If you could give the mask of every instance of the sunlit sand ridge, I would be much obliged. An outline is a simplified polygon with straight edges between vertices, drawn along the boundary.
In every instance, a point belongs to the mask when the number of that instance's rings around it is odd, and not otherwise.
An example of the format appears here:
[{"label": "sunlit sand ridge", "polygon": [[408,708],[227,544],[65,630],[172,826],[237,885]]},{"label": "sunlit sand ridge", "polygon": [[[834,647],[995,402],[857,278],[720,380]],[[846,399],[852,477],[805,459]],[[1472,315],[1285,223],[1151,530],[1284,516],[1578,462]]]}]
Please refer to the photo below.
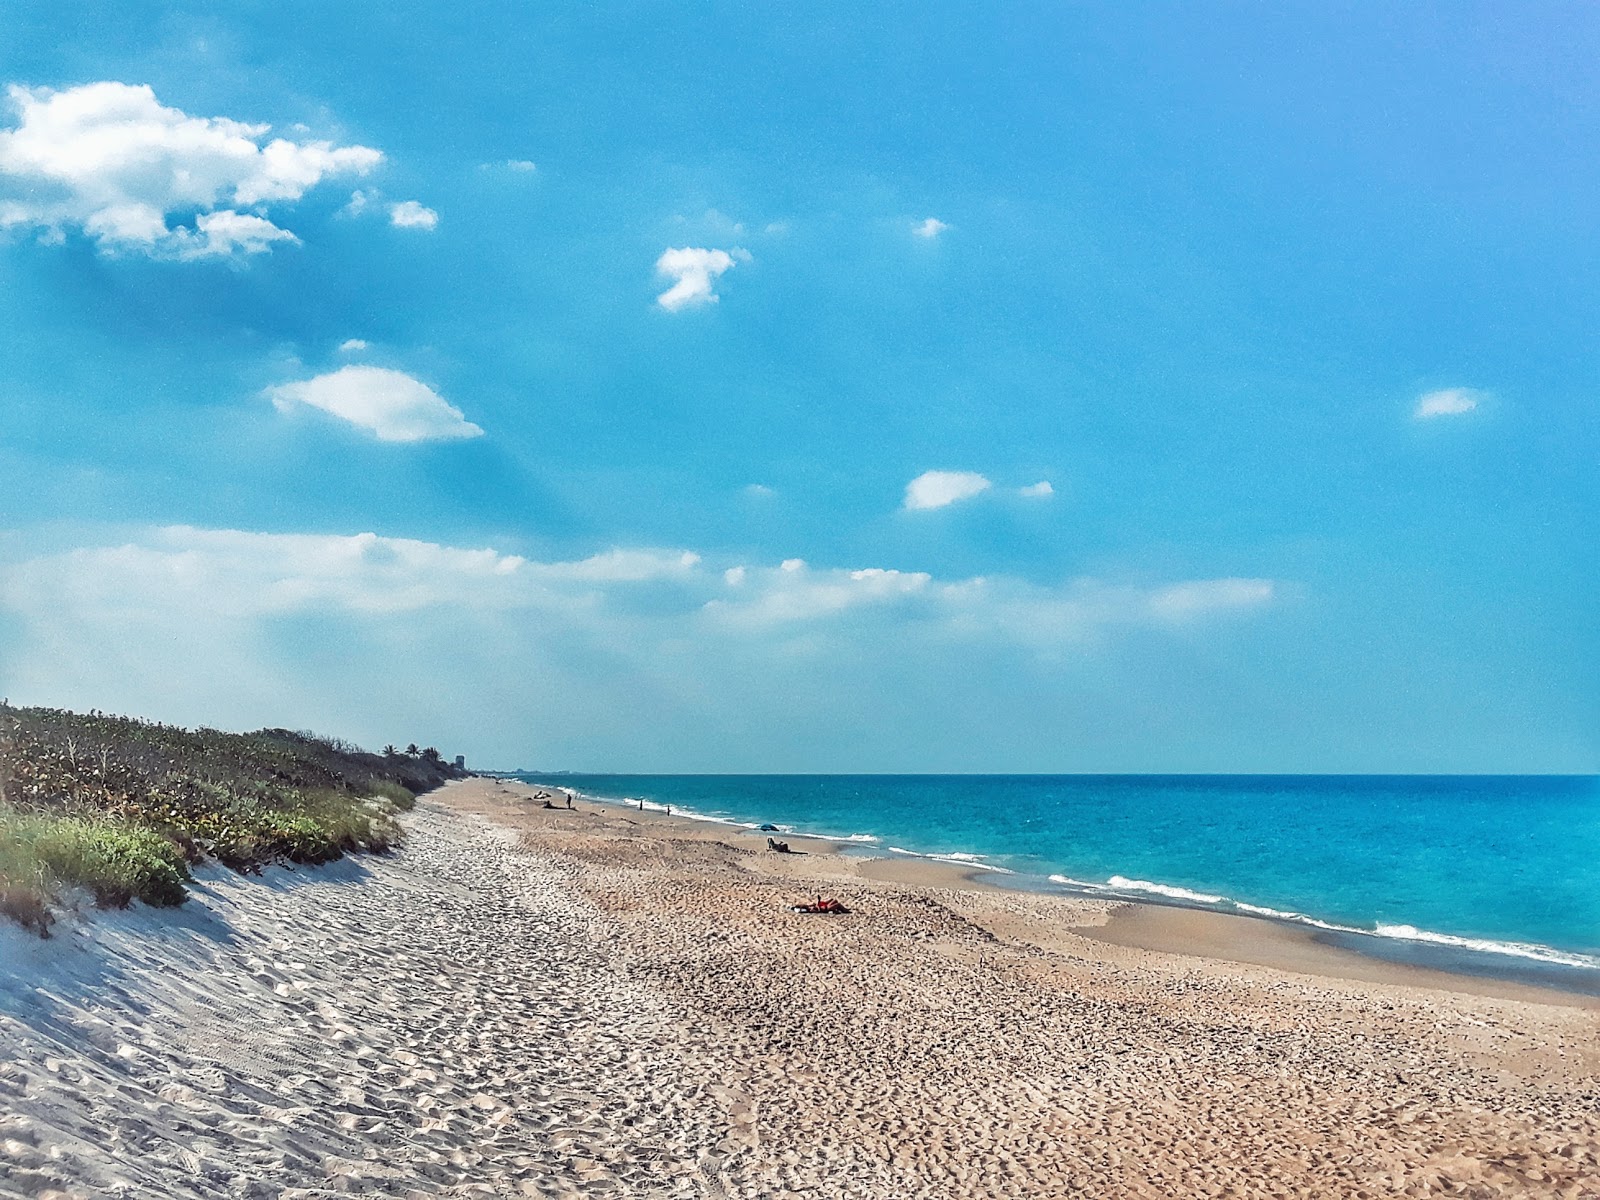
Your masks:
[{"label": "sunlit sand ridge", "polygon": [[[764,838],[612,809],[554,813],[526,803],[527,787],[468,780],[420,803],[403,853],[251,880],[218,875],[179,913],[101,914],[47,944],[8,929],[0,953],[0,1196],[568,1195],[785,1197],[1600,1195],[1600,1015],[1592,1001],[1498,984],[1440,991],[1429,977],[1368,963],[1363,980],[1336,977],[1350,960],[1262,928],[1261,944],[1234,948],[1213,924],[1193,931],[1208,952],[1257,964],[1188,957],[1098,939],[1127,912],[1108,902],[975,890],[949,865],[764,852]],[[822,891],[846,902],[848,917],[801,917],[787,906]]]}]

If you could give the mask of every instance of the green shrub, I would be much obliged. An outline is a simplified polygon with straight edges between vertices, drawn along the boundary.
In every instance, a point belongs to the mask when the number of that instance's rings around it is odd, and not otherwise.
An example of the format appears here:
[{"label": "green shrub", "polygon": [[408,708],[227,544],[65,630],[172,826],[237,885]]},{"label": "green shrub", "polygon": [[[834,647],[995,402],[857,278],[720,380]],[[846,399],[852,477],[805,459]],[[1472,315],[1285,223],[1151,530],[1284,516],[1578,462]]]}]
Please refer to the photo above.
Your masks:
[{"label": "green shrub", "polygon": [[393,781],[380,779],[372,782],[369,787],[373,795],[388,801],[397,810],[403,812],[411,811],[415,807],[416,797],[409,789]]},{"label": "green shrub", "polygon": [[189,875],[182,852],[173,842],[153,829],[86,818],[65,818],[51,823],[41,831],[34,847],[43,868],[62,883],[87,887],[101,906],[125,907],[135,898],[155,906],[174,906],[184,903]]},{"label": "green shrub", "polygon": [[11,907],[20,907],[26,893],[42,903],[65,886],[85,887],[102,906],[124,907],[136,898],[155,906],[176,906],[186,899],[185,883],[189,878],[184,856],[178,846],[155,830],[114,820],[79,817],[47,818],[7,812],[0,820],[0,841],[5,847],[0,857],[0,882],[12,897]]},{"label": "green shrub", "polygon": [[240,735],[206,728],[193,730],[99,713],[11,707],[0,699],[0,913],[47,934],[51,904],[67,886],[84,886],[102,904],[122,906],[137,898],[153,904],[181,904],[190,864],[211,860],[251,873],[274,861],[324,863],[349,851],[386,852],[402,840],[394,814],[414,808],[416,794],[462,774],[436,751],[372,755],[338,739],[273,728]]}]

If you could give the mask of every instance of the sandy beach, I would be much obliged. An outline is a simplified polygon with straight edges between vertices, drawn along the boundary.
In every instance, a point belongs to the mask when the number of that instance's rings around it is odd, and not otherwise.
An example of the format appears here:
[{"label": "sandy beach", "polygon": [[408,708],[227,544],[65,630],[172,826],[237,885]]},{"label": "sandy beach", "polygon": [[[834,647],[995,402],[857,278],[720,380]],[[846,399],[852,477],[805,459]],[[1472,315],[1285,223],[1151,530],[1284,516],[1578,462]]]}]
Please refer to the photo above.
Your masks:
[{"label": "sandy beach", "polygon": [[[528,785],[469,779],[422,799],[400,853],[248,878],[211,871],[183,910],[93,914],[62,923],[51,942],[0,928],[0,1197],[566,1196],[801,1197],[1600,1197],[1600,1001],[1552,991],[1402,968],[1326,947],[1268,922],[984,888],[942,863],[840,856],[829,844],[789,838],[798,854],[767,853],[764,836],[580,801],[577,812],[541,809]],[[849,916],[802,916],[788,906],[821,893],[843,901]]]}]

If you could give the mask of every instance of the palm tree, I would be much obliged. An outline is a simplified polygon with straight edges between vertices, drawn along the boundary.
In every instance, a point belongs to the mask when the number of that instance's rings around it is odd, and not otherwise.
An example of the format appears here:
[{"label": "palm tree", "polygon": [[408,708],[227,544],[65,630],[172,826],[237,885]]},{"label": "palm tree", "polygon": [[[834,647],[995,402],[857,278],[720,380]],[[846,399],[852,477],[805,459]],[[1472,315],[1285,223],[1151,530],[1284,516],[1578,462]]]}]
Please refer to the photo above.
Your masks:
[{"label": "palm tree", "polygon": [[383,750],[384,757],[391,758],[398,756],[398,751],[395,746],[391,744],[386,744]]},{"label": "palm tree", "polygon": [[419,748],[415,742],[408,744],[405,752],[407,756],[416,757],[420,754]]}]

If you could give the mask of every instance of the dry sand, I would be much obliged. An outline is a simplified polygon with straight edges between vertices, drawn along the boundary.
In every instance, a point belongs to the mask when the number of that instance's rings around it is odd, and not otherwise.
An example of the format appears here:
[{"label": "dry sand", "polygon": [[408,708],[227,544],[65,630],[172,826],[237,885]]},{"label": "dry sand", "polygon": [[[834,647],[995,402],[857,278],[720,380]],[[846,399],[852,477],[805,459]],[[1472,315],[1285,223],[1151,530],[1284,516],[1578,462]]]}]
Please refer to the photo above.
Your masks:
[{"label": "dry sand", "polygon": [[[1600,1196],[1600,1009],[1586,998],[1388,967],[1319,947],[1270,924],[981,888],[931,863],[845,858],[791,837],[807,854],[766,854],[763,836],[580,803],[581,813],[539,810],[524,786],[477,779],[449,787],[420,803],[401,854],[249,880],[215,872],[182,911],[91,915],[48,943],[0,929],[0,1196],[464,1196],[961,1197]],[[855,910],[844,918],[795,915],[786,906],[823,890]]]}]

